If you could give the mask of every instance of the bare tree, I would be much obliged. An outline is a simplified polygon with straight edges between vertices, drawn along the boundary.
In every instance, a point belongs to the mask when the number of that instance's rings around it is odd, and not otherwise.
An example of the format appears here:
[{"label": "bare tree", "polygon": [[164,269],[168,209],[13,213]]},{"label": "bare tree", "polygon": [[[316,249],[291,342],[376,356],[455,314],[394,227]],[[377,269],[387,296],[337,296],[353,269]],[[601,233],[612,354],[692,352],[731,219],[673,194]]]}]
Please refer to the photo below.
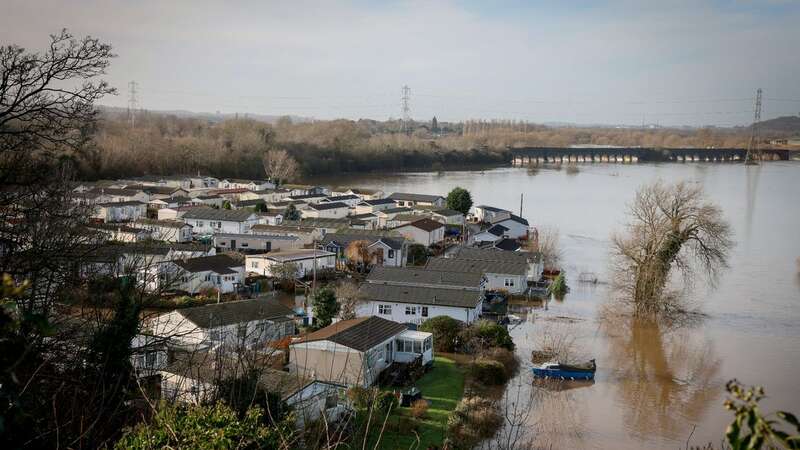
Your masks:
[{"label": "bare tree", "polygon": [[335,287],[335,295],[340,304],[339,318],[343,320],[352,319],[356,317],[356,311],[359,301],[360,301],[358,284],[350,281],[342,281]]},{"label": "bare tree", "polygon": [[284,150],[280,149],[271,149],[264,154],[263,161],[264,171],[268,178],[277,184],[281,184],[294,178],[298,172],[298,165],[295,159]]},{"label": "bare tree", "polygon": [[720,208],[707,200],[701,187],[683,182],[671,185],[658,182],[639,189],[630,208],[631,221],[627,227],[627,232],[613,236],[612,250],[615,257],[617,278],[615,283],[633,303],[636,315],[650,315],[668,311],[674,307],[665,292],[672,270],[676,269],[689,283],[697,270],[704,272],[713,283],[720,269],[726,267],[729,250],[733,245],[730,227],[723,217]]},{"label": "bare tree", "polygon": [[350,243],[345,250],[345,257],[363,273],[372,260],[372,255],[369,248],[369,241],[363,240],[358,240]]},{"label": "bare tree", "polygon": [[542,256],[542,260],[545,270],[559,269],[561,260],[563,255],[563,252],[560,246],[559,229],[554,227],[546,226],[537,230],[534,238],[530,242],[531,250],[540,252]]}]

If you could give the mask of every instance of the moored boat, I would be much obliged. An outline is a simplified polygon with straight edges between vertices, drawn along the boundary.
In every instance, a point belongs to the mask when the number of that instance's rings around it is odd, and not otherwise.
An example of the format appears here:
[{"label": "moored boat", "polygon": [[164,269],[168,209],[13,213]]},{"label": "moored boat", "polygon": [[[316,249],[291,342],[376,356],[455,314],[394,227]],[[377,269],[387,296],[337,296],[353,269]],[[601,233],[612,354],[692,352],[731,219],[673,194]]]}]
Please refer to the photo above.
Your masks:
[{"label": "moored boat", "polygon": [[570,380],[593,380],[596,370],[596,364],[594,358],[587,363],[582,365],[573,365],[563,364],[556,362],[547,362],[538,367],[532,368],[533,376],[541,378],[552,378]]}]

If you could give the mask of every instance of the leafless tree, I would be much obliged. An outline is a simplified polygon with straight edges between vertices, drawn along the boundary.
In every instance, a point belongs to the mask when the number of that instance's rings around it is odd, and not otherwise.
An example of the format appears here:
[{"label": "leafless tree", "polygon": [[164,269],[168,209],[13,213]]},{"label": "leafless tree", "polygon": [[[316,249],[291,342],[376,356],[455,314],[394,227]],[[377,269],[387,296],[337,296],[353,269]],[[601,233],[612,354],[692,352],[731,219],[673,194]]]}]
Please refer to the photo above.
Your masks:
[{"label": "leafless tree", "polygon": [[271,149],[264,154],[263,161],[264,170],[267,177],[278,185],[294,178],[298,173],[298,165],[295,159],[284,150],[280,149]]},{"label": "leafless tree", "polygon": [[356,240],[358,241],[353,241],[345,248],[345,256],[350,262],[352,264],[357,267],[360,272],[365,272],[368,266],[372,261],[372,255],[369,248],[369,241],[363,240]]},{"label": "leafless tree", "polygon": [[339,318],[343,320],[352,319],[356,317],[356,310],[360,300],[358,285],[351,281],[342,281],[335,287],[335,295],[340,304]]},{"label": "leafless tree", "polygon": [[542,256],[542,260],[545,270],[559,269],[561,260],[563,255],[563,252],[560,246],[560,234],[558,228],[550,226],[546,226],[538,229],[534,238],[530,241],[531,250],[540,252]]},{"label": "leafless tree", "polygon": [[612,236],[612,251],[615,258],[616,285],[633,304],[636,315],[650,315],[668,312],[676,306],[665,293],[673,269],[677,269],[688,285],[697,271],[704,272],[712,283],[727,264],[728,253],[733,245],[731,228],[723,217],[720,208],[707,200],[701,187],[684,182],[670,185],[659,182],[643,187],[638,191],[629,211],[631,218],[625,233]]}]

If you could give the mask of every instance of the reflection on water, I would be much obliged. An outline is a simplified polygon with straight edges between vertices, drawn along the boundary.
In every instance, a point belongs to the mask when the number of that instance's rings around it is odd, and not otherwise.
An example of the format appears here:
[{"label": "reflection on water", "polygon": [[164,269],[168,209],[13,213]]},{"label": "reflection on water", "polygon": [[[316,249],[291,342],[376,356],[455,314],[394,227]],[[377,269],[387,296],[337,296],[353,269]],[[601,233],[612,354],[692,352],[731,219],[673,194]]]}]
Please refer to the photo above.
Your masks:
[{"label": "reflection on water", "polygon": [[[524,213],[534,226],[559,228],[570,290],[563,301],[510,305],[510,310],[522,320],[511,332],[520,359],[530,367],[530,354],[543,342],[542,330],[554,327],[548,318],[573,317],[583,319],[570,324],[578,354],[597,359],[598,369],[594,386],[561,390],[534,388],[530,370],[521,370],[516,383],[534,393],[528,436],[538,447],[551,448],[682,448],[696,424],[693,445],[719,441],[731,416],[721,407],[723,382],[735,377],[747,383],[764,385],[770,394],[763,407],[767,410],[798,410],[800,394],[793,374],[800,372],[800,278],[796,260],[800,255],[800,166],[795,162],[773,162],[750,168],[739,164],[585,164],[576,176],[544,168],[531,175],[523,168],[437,174],[407,174],[348,179],[348,183],[393,192],[444,194],[457,185],[469,190],[476,204],[487,204],[515,211],[519,209],[519,193],[524,193]],[[639,186],[659,179],[672,182],[685,181],[702,184],[710,198],[720,206],[733,229],[737,246],[715,290],[698,283],[693,292],[698,304],[709,317],[698,327],[673,330],[629,322],[605,326],[597,321],[598,307],[606,303],[609,275],[609,236],[627,221],[626,208]],[[600,282],[593,286],[574,280],[582,272],[596,273]]]},{"label": "reflection on water", "polygon": [[608,338],[609,351],[607,365],[616,381],[614,385],[618,393],[616,397],[623,411],[626,428],[638,438],[645,439],[655,433],[663,437],[677,439],[685,436],[686,424],[698,422],[704,413],[721,394],[724,383],[719,377],[720,362],[708,341],[689,330],[662,330],[658,323],[626,318],[606,318],[603,327]]}]

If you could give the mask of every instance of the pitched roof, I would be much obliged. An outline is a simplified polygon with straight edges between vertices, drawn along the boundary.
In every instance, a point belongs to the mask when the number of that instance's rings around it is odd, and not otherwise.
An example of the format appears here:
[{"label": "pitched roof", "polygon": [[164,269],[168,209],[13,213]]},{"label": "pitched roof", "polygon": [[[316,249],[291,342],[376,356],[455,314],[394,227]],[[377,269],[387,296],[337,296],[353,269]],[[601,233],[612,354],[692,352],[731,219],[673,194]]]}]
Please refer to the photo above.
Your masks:
[{"label": "pitched roof", "polygon": [[272,233],[310,233],[316,230],[311,226],[306,226],[287,224],[285,220],[281,225],[258,224],[251,226],[251,232],[258,233],[265,233],[263,232]]},{"label": "pitched roof", "polygon": [[521,248],[520,243],[514,239],[505,238],[499,241],[494,244],[494,247],[506,251],[516,251]]},{"label": "pitched roof", "polygon": [[348,229],[346,230],[341,230],[331,233],[327,233],[322,239],[321,244],[326,246],[333,243],[343,247],[347,246],[354,241],[368,241],[371,245],[379,241],[383,242],[393,249],[401,249],[406,239],[389,230],[364,230]]},{"label": "pitched roof", "polygon": [[467,289],[479,289],[482,279],[482,275],[478,273],[458,272],[432,271],[422,267],[399,267],[375,266],[368,275],[366,281],[370,283],[382,284],[405,285],[439,285]]},{"label": "pitched roof", "polygon": [[410,213],[414,210],[413,209],[406,207],[396,207],[392,208],[388,208],[378,212],[381,214],[393,214],[406,213]]},{"label": "pitched roof", "polygon": [[324,250],[316,249],[294,249],[292,250],[285,250],[277,252],[273,252],[262,254],[248,255],[248,258],[262,258],[272,260],[278,262],[290,262],[300,260],[326,257],[335,255],[334,253]]},{"label": "pitched roof", "polygon": [[377,189],[357,188],[350,188],[349,191],[351,191],[357,194],[362,195],[373,195],[381,191]]},{"label": "pitched roof", "polygon": [[529,260],[537,259],[537,255],[529,252],[507,252],[496,249],[480,249],[464,247],[458,249],[453,256],[455,259],[476,260],[483,261],[506,262],[523,263],[527,264]]},{"label": "pitched roof", "polygon": [[485,231],[495,236],[499,237],[504,235],[509,230],[507,227],[497,224],[496,224],[486,230]]},{"label": "pitched roof", "polygon": [[493,212],[506,212],[510,213],[510,211],[503,209],[491,206],[485,205],[479,205],[474,207],[477,209],[482,209]]},{"label": "pitched roof", "polygon": [[362,201],[362,203],[364,203],[371,206],[389,204],[396,204],[396,200],[389,198],[384,198],[380,199],[371,199]]},{"label": "pitched roof", "polygon": [[510,216],[496,220],[492,223],[501,223],[505,221],[512,221],[528,226],[529,222],[525,219],[519,216],[512,214],[510,214]]},{"label": "pitched roof", "polygon": [[[454,272],[464,272],[484,274],[489,273],[517,275],[523,275],[527,274],[528,267],[527,263],[511,262],[505,262],[448,258],[430,258],[425,266],[427,270]],[[493,251],[512,254],[512,252],[504,252],[500,250],[493,250]]]},{"label": "pitched roof", "polygon": [[371,349],[407,329],[405,325],[378,317],[372,316],[340,321],[307,335],[292,343],[293,346],[302,343],[326,340],[363,352]]},{"label": "pitched roof", "polygon": [[112,207],[135,206],[141,206],[146,205],[146,203],[138,201],[122,201],[118,202],[112,202],[102,203],[98,204],[98,206],[105,207]]},{"label": "pitched roof", "polygon": [[407,227],[411,226],[415,227],[424,231],[431,232],[440,228],[446,226],[440,222],[428,218],[424,218],[395,228]]},{"label": "pitched roof", "polygon": [[317,211],[334,209],[345,208],[349,208],[347,204],[340,202],[330,202],[326,203],[309,204],[309,209],[317,210]]},{"label": "pitched roof", "polygon": [[447,217],[458,216],[463,216],[463,214],[459,211],[454,210],[446,208],[442,208],[438,209],[434,209],[430,211],[434,214],[435,214]]},{"label": "pitched roof", "polygon": [[229,221],[240,222],[245,221],[255,214],[251,211],[246,209],[233,210],[209,208],[210,207],[197,207],[189,210],[183,215],[183,219],[191,219],[214,220]]},{"label": "pitched roof", "polygon": [[294,312],[274,299],[256,298],[252,299],[219,303],[177,310],[177,312],[199,327],[208,328],[258,320],[280,320],[293,317]]},{"label": "pitched roof", "polygon": [[332,201],[332,202],[348,200],[354,200],[359,199],[361,198],[356,195],[351,194],[347,194],[345,195],[335,196],[327,198],[326,201]]},{"label": "pitched roof", "polygon": [[176,260],[174,263],[185,270],[192,273],[211,271],[220,274],[227,274],[236,273],[236,271],[230,268],[244,266],[243,262],[224,254],[191,258],[184,260]]},{"label": "pitched roof", "polygon": [[476,290],[458,289],[443,287],[415,286],[407,286],[372,283],[363,283],[359,289],[359,297],[365,300],[412,304],[421,304],[435,306],[447,306],[469,308],[475,308],[482,299],[482,293]]},{"label": "pitched roof", "polygon": [[121,196],[133,196],[141,192],[137,189],[121,188],[96,187],[88,191],[92,193],[101,194]]},{"label": "pitched roof", "polygon": [[288,197],[289,199],[296,200],[306,200],[310,199],[323,198],[328,197],[324,194],[305,194],[301,195],[293,195]]},{"label": "pitched roof", "polygon": [[417,201],[422,202],[434,202],[444,198],[438,195],[419,194],[411,193],[393,193],[388,197],[395,200]]}]

